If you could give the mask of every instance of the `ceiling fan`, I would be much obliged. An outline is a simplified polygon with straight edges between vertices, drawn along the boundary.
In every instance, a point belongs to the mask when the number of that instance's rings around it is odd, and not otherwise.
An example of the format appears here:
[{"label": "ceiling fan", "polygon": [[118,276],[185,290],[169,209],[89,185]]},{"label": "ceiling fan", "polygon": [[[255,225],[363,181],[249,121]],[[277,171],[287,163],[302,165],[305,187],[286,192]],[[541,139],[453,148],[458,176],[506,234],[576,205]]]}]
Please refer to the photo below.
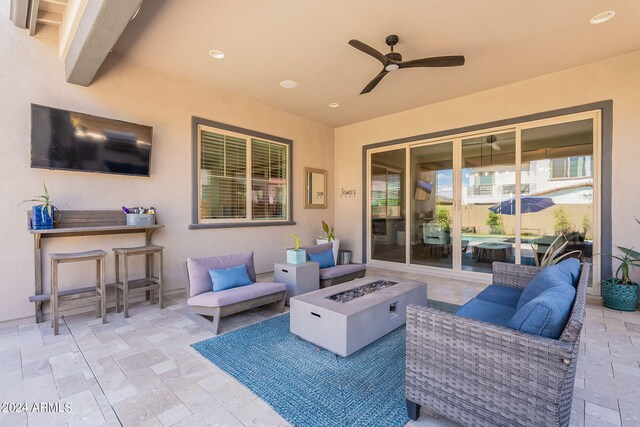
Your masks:
[{"label": "ceiling fan", "polygon": [[488,137],[487,135],[485,142],[488,144],[490,144],[491,148],[497,151],[500,151],[501,149],[497,142],[498,141],[497,136],[493,135],[489,135]]},{"label": "ceiling fan", "polygon": [[390,52],[384,55],[375,49],[360,41],[354,39],[347,42],[352,46],[361,51],[377,59],[382,63],[383,67],[382,71],[364,88],[360,94],[369,93],[382,79],[389,72],[404,68],[427,67],[443,67],[462,66],[465,62],[464,56],[445,56],[425,58],[407,61],[402,61],[402,55],[393,50],[399,39],[397,35],[390,35],[386,37],[386,44],[392,48]]}]

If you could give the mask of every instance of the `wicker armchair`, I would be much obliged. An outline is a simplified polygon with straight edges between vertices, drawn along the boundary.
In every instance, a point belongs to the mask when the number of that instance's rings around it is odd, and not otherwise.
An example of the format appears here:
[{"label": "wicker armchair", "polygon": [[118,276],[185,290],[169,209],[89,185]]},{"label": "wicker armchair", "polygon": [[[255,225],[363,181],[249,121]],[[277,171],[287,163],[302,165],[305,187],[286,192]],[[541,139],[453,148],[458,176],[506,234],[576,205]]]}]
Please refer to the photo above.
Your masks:
[{"label": "wicker armchair", "polygon": [[[407,408],[411,419],[418,419],[421,404],[434,412],[466,426],[565,426],[569,423],[580,334],[584,319],[586,294],[590,265],[585,263],[581,267],[576,296],[567,325],[558,340],[546,338],[420,306],[411,306],[407,308],[406,389]],[[541,268],[494,262],[493,267],[493,283],[523,288]]]}]

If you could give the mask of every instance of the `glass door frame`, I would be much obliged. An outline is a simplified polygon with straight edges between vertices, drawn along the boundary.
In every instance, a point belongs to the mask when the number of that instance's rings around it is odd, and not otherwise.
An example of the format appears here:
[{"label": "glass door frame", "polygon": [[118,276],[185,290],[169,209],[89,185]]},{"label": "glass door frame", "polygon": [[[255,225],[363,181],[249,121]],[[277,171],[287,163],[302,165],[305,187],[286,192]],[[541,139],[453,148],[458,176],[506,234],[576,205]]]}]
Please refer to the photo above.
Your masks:
[{"label": "glass door frame", "polygon": [[[592,229],[594,238],[593,247],[593,276],[595,281],[600,277],[601,229],[602,145],[602,112],[599,108],[587,111],[513,123],[508,125],[492,127],[420,140],[368,148],[365,147],[366,157],[366,211],[363,217],[366,221],[365,233],[366,263],[375,267],[407,270],[440,276],[488,282],[492,274],[462,270],[461,240],[462,153],[462,140],[467,138],[511,131],[515,131],[516,145],[515,173],[517,190],[521,188],[521,165],[522,145],[521,136],[523,130],[588,119],[593,119],[593,161],[594,165],[593,190],[593,220]],[[413,230],[413,217],[410,204],[411,190],[411,148],[437,144],[446,142],[453,142],[453,229],[451,234],[453,258],[452,268],[442,268],[411,263],[412,238],[407,237],[405,244],[406,257],[405,263],[399,263],[372,259],[371,218],[370,206],[371,202],[371,154],[401,149],[405,149],[405,174],[404,205],[406,230]],[[521,263],[521,213],[515,217],[515,263]],[[519,212],[521,208],[520,191],[516,191],[516,211]]]}]

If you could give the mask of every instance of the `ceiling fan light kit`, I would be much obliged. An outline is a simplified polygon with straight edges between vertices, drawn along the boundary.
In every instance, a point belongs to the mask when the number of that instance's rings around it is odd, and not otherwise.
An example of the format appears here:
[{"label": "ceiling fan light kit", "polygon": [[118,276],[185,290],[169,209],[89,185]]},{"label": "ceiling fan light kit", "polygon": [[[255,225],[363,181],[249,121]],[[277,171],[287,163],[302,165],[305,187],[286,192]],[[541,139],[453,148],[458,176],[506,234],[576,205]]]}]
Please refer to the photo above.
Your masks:
[{"label": "ceiling fan light kit", "polygon": [[373,78],[360,94],[364,94],[370,92],[382,79],[389,72],[404,68],[429,67],[443,67],[462,66],[465,62],[465,57],[460,55],[452,56],[431,57],[407,61],[402,61],[402,55],[394,51],[394,47],[398,42],[400,38],[396,35],[388,35],[385,40],[386,44],[390,47],[391,51],[385,55],[368,45],[358,40],[352,39],[348,43],[355,48],[373,57],[382,63],[383,68],[378,75]]}]

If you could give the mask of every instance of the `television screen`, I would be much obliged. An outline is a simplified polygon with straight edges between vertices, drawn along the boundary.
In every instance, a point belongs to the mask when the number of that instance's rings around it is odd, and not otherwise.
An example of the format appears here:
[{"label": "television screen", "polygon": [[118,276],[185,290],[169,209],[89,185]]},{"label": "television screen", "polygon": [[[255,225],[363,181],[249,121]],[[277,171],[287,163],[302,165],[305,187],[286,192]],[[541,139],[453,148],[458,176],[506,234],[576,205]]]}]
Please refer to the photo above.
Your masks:
[{"label": "television screen", "polygon": [[31,155],[31,167],[36,168],[58,169],[144,176],[149,176],[151,155],[152,127],[75,112],[32,104]]}]

